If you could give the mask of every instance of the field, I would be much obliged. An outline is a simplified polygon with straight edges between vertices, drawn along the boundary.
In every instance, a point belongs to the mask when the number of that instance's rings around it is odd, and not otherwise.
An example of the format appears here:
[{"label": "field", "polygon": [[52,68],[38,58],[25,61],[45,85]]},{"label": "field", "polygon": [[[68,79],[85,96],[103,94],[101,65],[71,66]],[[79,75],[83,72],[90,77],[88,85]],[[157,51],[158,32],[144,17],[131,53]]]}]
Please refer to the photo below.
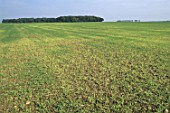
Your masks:
[{"label": "field", "polygon": [[123,113],[127,112],[128,113],[135,112],[133,113],[149,112],[168,113],[170,110],[170,23],[111,23],[52,23],[30,24],[0,24],[0,113],[13,112],[11,113],[26,112],[38,112],[42,113],[59,112],[63,113],[66,112],[70,113],[71,112],[94,112],[99,113],[104,112]]}]

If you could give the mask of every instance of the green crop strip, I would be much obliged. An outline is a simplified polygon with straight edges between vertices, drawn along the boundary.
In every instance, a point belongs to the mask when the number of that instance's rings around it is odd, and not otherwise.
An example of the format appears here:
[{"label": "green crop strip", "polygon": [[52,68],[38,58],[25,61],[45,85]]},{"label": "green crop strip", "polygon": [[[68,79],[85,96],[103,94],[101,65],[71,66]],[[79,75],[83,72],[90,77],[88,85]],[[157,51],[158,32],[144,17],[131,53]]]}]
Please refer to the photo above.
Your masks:
[{"label": "green crop strip", "polygon": [[170,46],[170,23],[46,23],[32,24],[0,24],[0,112],[43,112],[53,113],[58,112],[62,113],[69,112],[94,112],[98,113],[103,112],[126,113],[157,112],[163,112],[168,113],[170,104]]}]

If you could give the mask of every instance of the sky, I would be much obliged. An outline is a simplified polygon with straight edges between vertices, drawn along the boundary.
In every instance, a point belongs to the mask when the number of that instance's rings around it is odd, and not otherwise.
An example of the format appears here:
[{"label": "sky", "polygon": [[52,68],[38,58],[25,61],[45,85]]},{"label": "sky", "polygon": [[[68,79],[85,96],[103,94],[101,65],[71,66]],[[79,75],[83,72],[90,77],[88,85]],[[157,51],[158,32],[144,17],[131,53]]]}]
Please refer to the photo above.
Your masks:
[{"label": "sky", "polygon": [[13,18],[38,17],[54,17],[72,15],[93,15],[103,17],[106,21],[127,20],[132,20],[153,21],[157,21],[170,20],[170,0],[0,0],[0,21],[3,19]]}]

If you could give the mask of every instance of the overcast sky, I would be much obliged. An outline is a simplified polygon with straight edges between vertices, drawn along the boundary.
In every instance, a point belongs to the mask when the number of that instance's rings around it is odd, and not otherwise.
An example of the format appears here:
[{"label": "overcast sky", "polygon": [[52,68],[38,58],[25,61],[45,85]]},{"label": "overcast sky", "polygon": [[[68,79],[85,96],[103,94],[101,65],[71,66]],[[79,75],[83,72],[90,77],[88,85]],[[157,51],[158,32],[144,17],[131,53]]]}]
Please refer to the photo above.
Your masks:
[{"label": "overcast sky", "polygon": [[94,15],[103,17],[106,21],[126,20],[127,19],[137,19],[145,21],[170,20],[170,0],[0,0],[0,20],[4,18],[12,18],[33,17],[57,17],[63,15]]}]

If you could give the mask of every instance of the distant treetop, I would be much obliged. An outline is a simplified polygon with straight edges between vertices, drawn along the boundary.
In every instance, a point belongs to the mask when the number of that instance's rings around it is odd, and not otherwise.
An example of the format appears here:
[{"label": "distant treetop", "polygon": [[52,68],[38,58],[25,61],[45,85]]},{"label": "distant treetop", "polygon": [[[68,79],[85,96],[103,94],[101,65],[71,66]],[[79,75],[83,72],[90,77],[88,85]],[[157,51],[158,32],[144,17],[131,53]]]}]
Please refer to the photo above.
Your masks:
[{"label": "distant treetop", "polygon": [[92,16],[59,16],[61,17],[53,18],[44,18],[46,17],[40,18],[26,18],[10,19],[4,19],[3,18],[2,23],[38,23],[53,22],[100,22],[104,21],[104,19],[100,17]]}]

